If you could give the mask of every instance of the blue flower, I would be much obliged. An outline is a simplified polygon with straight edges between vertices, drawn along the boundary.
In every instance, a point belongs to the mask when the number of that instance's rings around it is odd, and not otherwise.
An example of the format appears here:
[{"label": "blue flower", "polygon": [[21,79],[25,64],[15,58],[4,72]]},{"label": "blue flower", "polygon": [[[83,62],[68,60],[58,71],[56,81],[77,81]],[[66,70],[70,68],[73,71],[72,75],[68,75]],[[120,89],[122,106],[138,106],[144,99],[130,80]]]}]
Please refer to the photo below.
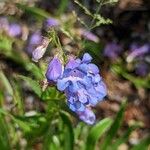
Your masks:
[{"label": "blue flower", "polygon": [[49,63],[46,74],[46,77],[48,81],[52,81],[56,82],[59,77],[61,76],[63,67],[62,66],[62,65],[59,59],[57,58],[53,58],[51,62]]},{"label": "blue flower", "polygon": [[78,115],[80,119],[86,123],[91,125],[95,123],[96,118],[94,113],[93,112],[93,111],[88,108],[87,108],[82,112],[77,112]]},{"label": "blue flower", "polygon": [[57,86],[58,90],[63,91],[64,91],[65,94],[67,98],[67,103],[70,109],[76,113],[79,117],[80,119],[89,124],[93,124],[95,121],[95,116],[94,114],[89,108],[94,106],[103,99],[106,95],[107,91],[106,92],[106,87],[99,74],[99,69],[95,64],[91,63],[92,57],[87,53],[85,53],[82,59],[70,59],[66,65],[65,66],[63,71],[62,73],[60,61],[56,60],[51,62],[48,68],[49,68],[46,74],[47,79],[50,80],[56,81]]}]

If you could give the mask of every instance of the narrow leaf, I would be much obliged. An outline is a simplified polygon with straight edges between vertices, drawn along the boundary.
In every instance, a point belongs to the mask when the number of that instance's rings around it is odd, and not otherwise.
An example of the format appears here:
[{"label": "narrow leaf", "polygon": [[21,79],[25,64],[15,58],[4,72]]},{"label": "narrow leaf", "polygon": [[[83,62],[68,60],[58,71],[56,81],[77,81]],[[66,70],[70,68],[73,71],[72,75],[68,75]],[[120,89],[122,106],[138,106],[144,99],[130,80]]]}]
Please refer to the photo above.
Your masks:
[{"label": "narrow leaf", "polygon": [[4,73],[1,71],[0,74],[0,82],[4,87],[7,92],[12,96],[13,95],[13,91],[12,87]]},{"label": "narrow leaf", "polygon": [[27,12],[28,13],[32,14],[38,17],[47,18],[50,16],[49,13],[46,12],[42,9],[35,7],[29,7],[25,5],[17,3],[17,5],[16,3],[17,7]]},{"label": "narrow leaf", "polygon": [[20,75],[18,77],[23,80],[27,82],[27,83],[30,87],[35,93],[36,94],[40,97],[42,92],[41,87],[40,88],[39,83],[28,77],[27,77]]},{"label": "narrow leaf", "polygon": [[101,136],[102,136],[105,131],[106,133],[106,130],[108,130],[112,123],[112,120],[110,118],[106,118],[102,120],[91,129],[87,138],[86,145],[86,150],[94,150],[96,143]]},{"label": "narrow leaf", "polygon": [[62,114],[60,114],[63,121],[65,125],[65,130],[64,128],[65,132],[64,137],[64,143],[65,141],[64,145],[64,149],[67,150],[73,150],[74,144],[74,133],[73,129],[72,124],[67,114],[63,112],[60,113]]},{"label": "narrow leaf", "polygon": [[100,149],[103,150],[107,150],[108,146],[111,144],[112,140],[116,134],[121,125],[121,124],[123,120],[123,116],[126,104],[124,101],[123,104],[122,104],[120,109],[119,112],[118,112],[113,124],[112,125],[110,129],[107,134],[107,136],[106,136],[104,141]]}]

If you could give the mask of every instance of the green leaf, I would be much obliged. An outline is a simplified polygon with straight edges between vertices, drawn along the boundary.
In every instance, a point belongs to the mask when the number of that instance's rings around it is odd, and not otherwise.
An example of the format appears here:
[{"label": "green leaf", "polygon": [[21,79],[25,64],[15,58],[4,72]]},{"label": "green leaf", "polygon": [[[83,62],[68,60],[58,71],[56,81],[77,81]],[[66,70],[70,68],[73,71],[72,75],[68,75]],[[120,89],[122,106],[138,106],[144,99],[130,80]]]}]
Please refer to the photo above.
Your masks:
[{"label": "green leaf", "polygon": [[1,71],[0,74],[0,81],[1,85],[3,85],[6,91],[12,96],[13,96],[13,91],[12,87],[4,73]]},{"label": "green leaf", "polygon": [[103,150],[107,150],[108,147],[111,143],[113,139],[121,125],[123,120],[124,110],[125,110],[126,102],[123,102],[119,111],[117,114],[117,115],[111,127],[110,128],[110,129],[107,134],[107,136],[103,139],[105,139],[100,149]]},{"label": "green leaf", "polygon": [[42,9],[35,7],[29,7],[25,5],[19,3],[15,4],[17,5],[17,7],[27,12],[28,13],[30,13],[30,15],[35,15],[36,17],[40,17],[44,19],[45,18],[51,17],[50,16],[50,14]]},{"label": "green leaf", "polygon": [[41,99],[45,101],[50,100],[57,99],[57,92],[55,87],[49,87],[44,91],[42,92]]},{"label": "green leaf", "polygon": [[123,64],[114,64],[111,69],[112,69],[112,71],[120,75],[126,79],[132,82],[137,88],[140,87],[150,88],[150,79],[148,78],[146,78],[142,79],[144,78],[134,76],[127,72],[128,71],[124,68],[126,67],[123,67]]},{"label": "green leaf", "polygon": [[94,17],[92,13],[82,4],[77,0],[74,0],[74,1],[78,6],[84,10],[85,14],[90,15],[88,16]]},{"label": "green leaf", "polygon": [[103,134],[104,133],[106,132],[111,125],[112,124],[112,120],[110,118],[106,118],[102,120],[91,129],[87,138],[86,145],[86,150],[94,150],[96,143],[98,140]]},{"label": "green leaf", "polygon": [[2,53],[6,55],[10,55],[12,51],[11,52],[12,46],[13,41],[6,36],[4,35],[0,35],[0,53]]},{"label": "green leaf", "polygon": [[148,137],[142,140],[141,141],[140,143],[136,145],[132,148],[130,149],[133,150],[148,150],[148,148],[150,145],[150,137]]},{"label": "green leaf", "polygon": [[27,83],[30,87],[35,93],[36,94],[40,97],[42,93],[41,87],[40,87],[39,83],[28,77],[22,76],[24,75],[19,75],[18,77],[23,80],[27,82]]},{"label": "green leaf", "polygon": [[65,99],[65,98],[64,94],[60,93],[55,87],[48,87],[43,93],[42,91],[41,99],[45,101],[54,100],[58,100],[61,101],[59,100]]},{"label": "green leaf", "polygon": [[31,131],[31,127],[30,127],[29,123],[23,121],[12,116],[11,115],[12,120],[16,123],[17,123],[20,128],[25,132],[30,132]]},{"label": "green leaf", "polygon": [[65,125],[63,130],[64,132],[63,136],[64,140],[64,149],[67,150],[73,150],[74,144],[74,133],[71,121],[70,121],[69,117],[65,112],[61,112],[60,115],[63,121],[64,125]]},{"label": "green leaf", "polygon": [[68,5],[69,0],[61,0],[59,6],[58,10],[57,11],[57,12],[60,16],[63,12],[64,14],[64,12],[66,9]]},{"label": "green leaf", "polygon": [[22,129],[24,130],[22,131],[29,132],[31,129],[28,123],[25,122],[15,117],[8,112],[1,108],[0,109],[0,117],[1,115],[2,114],[8,116],[16,123],[18,124],[21,129]]},{"label": "green leaf", "polygon": [[44,78],[42,77],[44,77],[40,68],[38,67],[33,63],[29,62],[25,62],[25,66],[26,70],[31,72],[34,76],[36,79],[40,79],[40,80]]},{"label": "green leaf", "polygon": [[3,116],[0,114],[0,149],[5,150],[10,150],[11,148],[9,137],[8,129],[7,124]]},{"label": "green leaf", "polygon": [[73,38],[69,31],[65,30],[64,28],[60,28],[61,32],[65,34],[67,36],[72,40],[73,40]]}]

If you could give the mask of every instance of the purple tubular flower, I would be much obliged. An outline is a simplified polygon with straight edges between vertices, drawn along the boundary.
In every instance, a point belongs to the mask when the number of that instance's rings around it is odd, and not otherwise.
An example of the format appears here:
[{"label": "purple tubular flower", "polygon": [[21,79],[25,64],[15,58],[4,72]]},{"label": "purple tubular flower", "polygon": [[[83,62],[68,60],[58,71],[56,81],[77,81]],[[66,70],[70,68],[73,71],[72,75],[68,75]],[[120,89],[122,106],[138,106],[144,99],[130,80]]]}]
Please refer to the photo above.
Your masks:
[{"label": "purple tubular flower", "polygon": [[87,31],[83,31],[82,33],[81,31],[81,35],[86,39],[94,42],[97,43],[99,42],[99,39],[96,35],[91,32]]},{"label": "purple tubular flower", "polygon": [[42,42],[42,38],[43,40],[42,35],[40,31],[35,31],[37,32],[32,33],[30,37],[29,38],[29,39],[27,47],[27,52],[30,54],[32,54],[33,50],[37,47],[38,47],[38,44],[39,46]]},{"label": "purple tubular flower", "polygon": [[20,25],[15,23],[13,23],[9,25],[8,35],[11,37],[17,37],[21,35],[22,34],[22,30]]},{"label": "purple tubular flower", "polygon": [[107,91],[106,92],[106,87],[102,80],[102,79],[99,74],[99,70],[97,66],[96,65],[91,63],[92,57],[87,53],[85,53],[82,59],[83,60],[77,59],[72,59],[67,63],[65,67],[62,75],[57,77],[55,81],[57,80],[57,86],[58,90],[63,91],[64,91],[67,97],[67,102],[70,109],[78,114],[80,119],[89,124],[93,124],[95,120],[95,116],[92,111],[86,108],[89,107],[94,106],[103,99],[106,95]]},{"label": "purple tubular flower", "polygon": [[122,51],[122,47],[118,44],[114,42],[113,42],[106,44],[106,45],[104,49],[104,56],[108,57],[109,58],[114,59],[118,57]]},{"label": "purple tubular flower", "polygon": [[56,19],[52,18],[48,18],[44,23],[44,28],[49,29],[47,28],[57,27],[59,25],[59,21]]},{"label": "purple tubular flower", "polygon": [[36,62],[38,62],[40,58],[41,59],[45,53],[49,43],[50,42],[48,38],[44,37],[43,38],[41,44],[37,46],[37,47],[34,51],[33,49],[32,56],[32,60]]},{"label": "purple tubular flower", "polygon": [[95,122],[96,118],[94,113],[88,108],[87,108],[82,112],[77,112],[77,114],[78,114],[80,119],[86,123],[90,125],[93,125]]},{"label": "purple tubular flower", "polygon": [[64,91],[65,94],[67,98],[67,103],[70,109],[76,113],[79,117],[80,119],[86,123],[91,125],[94,124],[95,120],[96,120],[95,115],[90,108],[95,105],[99,102],[105,97],[107,92],[106,87],[99,74],[99,70],[97,66],[96,65],[91,63],[92,57],[87,53],[85,53],[82,59],[70,59],[63,69],[63,67],[59,59],[55,57],[53,59],[50,63],[47,70],[46,75],[46,77],[49,82],[51,81],[56,82],[58,90],[63,91]]},{"label": "purple tubular flower", "polygon": [[128,56],[127,58],[127,62],[132,62],[136,57],[145,55],[146,53],[150,52],[150,45],[148,44],[146,44],[142,46],[133,50]]},{"label": "purple tubular flower", "polygon": [[56,82],[59,77],[60,79],[61,73],[62,75],[63,68],[61,63],[59,59],[54,57],[50,63],[49,63],[46,74],[46,77],[49,82],[51,81]]}]

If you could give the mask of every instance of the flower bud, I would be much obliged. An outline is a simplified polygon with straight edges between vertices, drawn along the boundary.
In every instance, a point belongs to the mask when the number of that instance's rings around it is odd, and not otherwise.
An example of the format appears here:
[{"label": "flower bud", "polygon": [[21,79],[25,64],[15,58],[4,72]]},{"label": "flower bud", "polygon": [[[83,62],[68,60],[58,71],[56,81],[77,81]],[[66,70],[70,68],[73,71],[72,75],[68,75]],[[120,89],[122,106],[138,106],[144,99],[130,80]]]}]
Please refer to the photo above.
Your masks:
[{"label": "flower bud", "polygon": [[56,82],[58,78],[62,75],[63,67],[59,59],[54,57],[50,63],[49,63],[46,74],[46,77],[48,81],[52,81]]},{"label": "flower bud", "polygon": [[45,53],[47,48],[50,41],[48,38],[44,37],[40,45],[38,46],[37,47],[32,53],[32,60],[36,62],[38,62],[38,60],[42,58]]}]

